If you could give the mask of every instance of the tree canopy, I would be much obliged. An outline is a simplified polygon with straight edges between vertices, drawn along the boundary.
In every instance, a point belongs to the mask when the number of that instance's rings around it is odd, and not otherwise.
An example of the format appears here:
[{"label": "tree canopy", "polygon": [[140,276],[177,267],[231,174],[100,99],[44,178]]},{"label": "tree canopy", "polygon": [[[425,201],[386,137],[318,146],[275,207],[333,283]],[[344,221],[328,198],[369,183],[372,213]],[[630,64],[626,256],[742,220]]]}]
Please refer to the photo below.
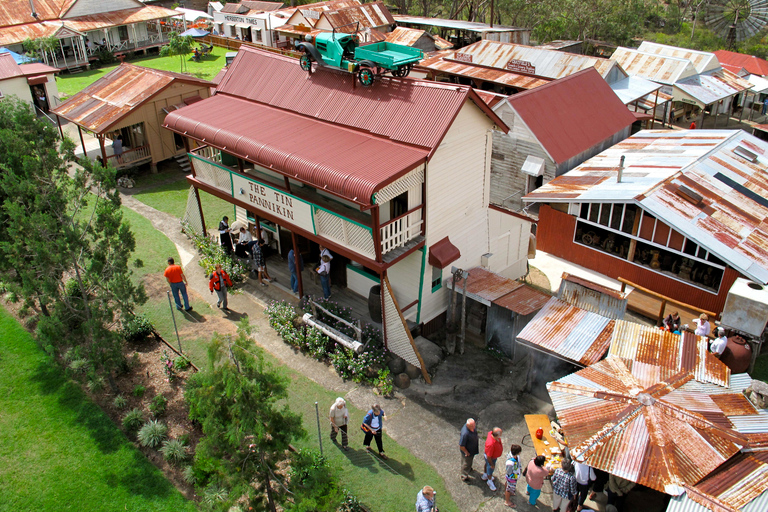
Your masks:
[{"label": "tree canopy", "polygon": [[225,509],[243,497],[254,507],[262,505],[267,496],[268,482],[277,463],[286,459],[286,452],[292,440],[305,435],[300,416],[290,411],[287,405],[279,403],[287,396],[287,379],[271,369],[250,337],[252,330],[246,318],[240,323],[236,337],[215,334],[208,350],[207,366],[189,379],[185,394],[191,419],[199,422],[205,435],[197,446],[195,457],[195,470],[205,494],[218,496],[214,508]]},{"label": "tree canopy", "polygon": [[122,217],[119,195],[115,189],[114,171],[85,159],[78,161],[74,154],[74,144],[69,139],[60,140],[58,131],[51,125],[38,120],[28,104],[15,99],[3,99],[0,103],[0,253],[0,267],[5,285],[22,296],[28,304],[38,306],[42,314],[37,325],[39,339],[48,352],[84,362],[87,368],[110,379],[115,368],[122,363],[121,340],[114,327],[119,320],[131,316],[134,306],[147,300],[143,287],[132,282],[129,258],[135,246],[133,234]]}]

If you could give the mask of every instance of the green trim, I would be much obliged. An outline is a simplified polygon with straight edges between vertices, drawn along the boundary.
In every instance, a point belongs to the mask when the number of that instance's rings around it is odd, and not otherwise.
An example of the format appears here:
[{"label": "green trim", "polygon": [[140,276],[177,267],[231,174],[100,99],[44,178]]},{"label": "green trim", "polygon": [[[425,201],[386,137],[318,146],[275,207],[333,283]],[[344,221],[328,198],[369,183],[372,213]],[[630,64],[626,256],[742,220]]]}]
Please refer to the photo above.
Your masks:
[{"label": "green trim", "polygon": [[380,284],[381,282],[380,278],[378,279],[373,275],[358,268],[351,264],[346,264],[346,268],[355,272],[365,277],[374,282],[376,282]]},{"label": "green trim", "polygon": [[420,250],[422,253],[422,257],[420,277],[419,288],[419,293],[417,309],[416,324],[419,325],[422,306],[423,286],[425,271],[426,250],[424,246]]},{"label": "green trim", "polygon": [[[440,279],[438,284],[432,287],[432,293],[434,293],[439,290],[442,286],[443,276],[443,269],[440,269]],[[437,267],[433,267],[431,268],[435,268]]]},{"label": "green trim", "polygon": [[[337,218],[344,220],[357,225],[367,230],[373,236],[373,228],[360,223],[347,217],[338,214],[332,211],[310,202],[288,193],[283,190],[249,177],[239,174],[239,177],[270,189],[297,200],[302,203],[309,205],[314,209],[312,218],[314,235],[317,235],[317,231],[314,218],[314,213],[318,210],[322,210],[332,215]],[[230,169],[226,167],[194,154],[188,152],[188,156],[197,159],[226,171],[230,174],[231,188],[230,193],[235,200],[233,177],[234,172]]]}]

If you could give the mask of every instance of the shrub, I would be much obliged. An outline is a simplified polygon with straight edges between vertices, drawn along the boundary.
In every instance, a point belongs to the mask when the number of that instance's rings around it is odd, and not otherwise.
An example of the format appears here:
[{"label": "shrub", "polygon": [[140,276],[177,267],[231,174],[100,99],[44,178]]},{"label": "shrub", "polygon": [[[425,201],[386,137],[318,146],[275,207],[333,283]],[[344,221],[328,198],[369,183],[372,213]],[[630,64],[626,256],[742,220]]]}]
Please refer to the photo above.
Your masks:
[{"label": "shrub", "polygon": [[191,485],[195,485],[197,481],[197,477],[193,466],[185,466],[182,472],[182,477],[185,482]]},{"label": "shrub", "polygon": [[137,431],[142,425],[144,421],[144,416],[142,411],[138,408],[134,408],[125,415],[122,422],[123,426],[127,432],[131,433]]},{"label": "shrub", "polygon": [[179,464],[185,461],[188,457],[187,448],[181,440],[175,439],[164,441],[160,450],[165,460],[172,464]]},{"label": "shrub", "polygon": [[224,487],[216,483],[211,483],[203,490],[201,502],[206,507],[213,508],[228,500],[229,496],[228,490]]},{"label": "shrub", "polygon": [[118,409],[123,409],[127,404],[127,399],[121,394],[115,397],[113,401],[113,405]]},{"label": "shrub", "polygon": [[164,350],[161,358],[161,362],[162,366],[167,378],[168,382],[171,383],[177,378],[176,370],[174,365],[174,361],[168,356],[167,351]]},{"label": "shrub", "polygon": [[236,258],[225,253],[218,240],[214,240],[196,232],[183,224],[182,229],[190,238],[200,255],[199,265],[203,268],[206,275],[211,275],[214,271],[217,264],[221,265],[235,283],[241,283],[246,281],[249,269],[245,266]]},{"label": "shrub", "polygon": [[162,395],[156,395],[152,400],[149,406],[150,411],[155,418],[159,417],[165,414],[167,406],[168,401],[166,397]]},{"label": "shrub", "polygon": [[175,369],[179,371],[183,371],[187,369],[191,366],[191,362],[187,357],[182,355],[177,357],[173,360],[173,365]]},{"label": "shrub", "polygon": [[80,359],[75,359],[69,362],[68,368],[75,374],[82,374],[88,371],[90,364],[86,359],[82,359],[78,358]]},{"label": "shrub", "polygon": [[104,389],[105,385],[105,380],[103,376],[99,375],[91,374],[88,378],[87,386],[90,392],[95,393],[99,393]]},{"label": "shrub", "polygon": [[154,448],[158,447],[166,439],[167,433],[167,426],[164,424],[156,420],[150,420],[145,423],[138,432],[137,437],[141,445],[145,447]]},{"label": "shrub", "polygon": [[129,343],[135,343],[143,340],[154,332],[154,327],[148,318],[142,314],[137,315],[134,315],[122,321],[121,334],[125,341]]},{"label": "shrub", "polygon": [[326,511],[335,511],[344,499],[344,493],[340,487],[337,474],[330,465],[327,459],[314,450],[300,450],[292,454],[290,468],[290,481],[291,489],[294,495],[294,503],[286,505],[285,510],[293,512]]},{"label": "shrub", "polygon": [[382,396],[387,396],[391,395],[394,391],[393,382],[390,376],[390,372],[388,368],[380,369],[377,376],[375,387]]},{"label": "shrub", "polygon": [[143,397],[144,393],[145,393],[146,389],[144,386],[140,385],[136,385],[133,390],[133,395],[138,398],[139,398]]}]

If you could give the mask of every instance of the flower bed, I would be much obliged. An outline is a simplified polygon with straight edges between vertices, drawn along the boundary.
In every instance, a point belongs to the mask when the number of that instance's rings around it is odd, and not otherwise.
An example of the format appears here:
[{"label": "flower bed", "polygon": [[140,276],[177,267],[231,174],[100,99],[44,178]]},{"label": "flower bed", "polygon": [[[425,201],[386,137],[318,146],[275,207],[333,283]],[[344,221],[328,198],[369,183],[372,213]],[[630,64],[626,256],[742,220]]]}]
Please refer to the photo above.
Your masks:
[{"label": "flower bed", "polygon": [[[343,379],[374,386],[383,394],[391,394],[392,387],[389,371],[386,367],[387,351],[383,345],[380,330],[367,324],[363,327],[362,339],[365,349],[360,355],[338,344],[318,330],[303,323],[300,318],[301,314],[311,312],[310,303],[302,300],[300,313],[290,303],[283,301],[274,301],[269,304],[266,310],[271,326],[282,338],[288,344],[320,361],[326,362],[332,365]],[[348,326],[318,309],[317,320],[355,339],[355,331]],[[327,299],[320,299],[315,302],[333,314],[348,321],[353,321],[351,310]]]}]

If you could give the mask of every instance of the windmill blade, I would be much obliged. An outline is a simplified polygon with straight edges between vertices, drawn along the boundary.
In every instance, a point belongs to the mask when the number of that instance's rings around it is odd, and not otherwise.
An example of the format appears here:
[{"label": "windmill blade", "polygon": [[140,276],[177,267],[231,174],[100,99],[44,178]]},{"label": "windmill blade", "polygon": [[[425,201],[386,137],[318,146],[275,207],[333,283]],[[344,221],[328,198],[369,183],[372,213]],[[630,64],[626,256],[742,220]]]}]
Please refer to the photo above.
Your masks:
[{"label": "windmill blade", "polygon": [[757,34],[768,25],[768,0],[713,0],[708,6],[704,17],[704,21],[708,28],[725,39],[732,38],[736,41],[741,41]]}]

